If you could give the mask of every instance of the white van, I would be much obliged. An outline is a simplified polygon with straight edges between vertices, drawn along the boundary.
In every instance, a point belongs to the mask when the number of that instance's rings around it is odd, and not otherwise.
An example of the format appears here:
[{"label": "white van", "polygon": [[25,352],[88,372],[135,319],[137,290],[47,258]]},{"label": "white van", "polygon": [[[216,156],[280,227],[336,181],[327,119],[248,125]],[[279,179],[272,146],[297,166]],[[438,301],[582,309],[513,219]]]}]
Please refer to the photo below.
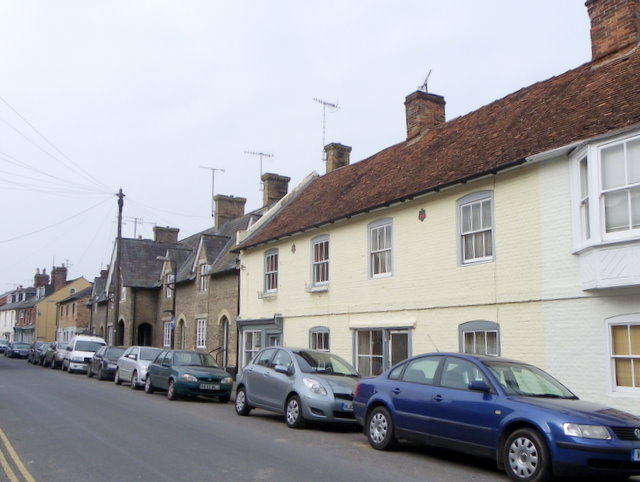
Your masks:
[{"label": "white van", "polygon": [[88,363],[90,362],[95,352],[102,346],[106,345],[105,340],[100,337],[85,335],[78,335],[73,337],[66,351],[62,366],[62,369],[72,373],[76,371],[86,372]]}]

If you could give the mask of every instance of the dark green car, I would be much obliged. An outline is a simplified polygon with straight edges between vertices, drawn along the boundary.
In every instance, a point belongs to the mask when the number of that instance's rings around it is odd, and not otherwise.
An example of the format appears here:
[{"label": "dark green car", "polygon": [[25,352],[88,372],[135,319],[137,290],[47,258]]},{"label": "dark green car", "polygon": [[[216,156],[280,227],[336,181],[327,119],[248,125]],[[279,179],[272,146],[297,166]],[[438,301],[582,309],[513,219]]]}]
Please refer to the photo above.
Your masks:
[{"label": "dark green car", "polygon": [[217,397],[221,403],[227,403],[230,399],[233,384],[233,380],[230,374],[219,367],[213,357],[209,354],[192,351],[174,350],[163,350],[148,367],[145,382],[145,393],[152,393],[156,390],[166,390],[168,399],[175,400],[181,396],[188,397],[200,396]]}]

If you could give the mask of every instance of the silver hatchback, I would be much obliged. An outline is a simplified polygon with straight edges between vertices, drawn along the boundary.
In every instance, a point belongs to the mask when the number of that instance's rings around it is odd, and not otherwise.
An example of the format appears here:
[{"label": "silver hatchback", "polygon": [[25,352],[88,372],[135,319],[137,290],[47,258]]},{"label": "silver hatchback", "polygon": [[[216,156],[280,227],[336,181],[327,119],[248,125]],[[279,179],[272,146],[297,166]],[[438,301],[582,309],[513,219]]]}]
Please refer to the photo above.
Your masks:
[{"label": "silver hatchback", "polygon": [[287,425],[292,428],[302,428],[306,421],[341,423],[356,423],[352,404],[355,387],[360,377],[350,364],[341,358],[331,353],[306,349],[296,349],[280,347],[269,347],[262,350],[246,365],[238,376],[235,408],[238,415],[247,416],[253,408],[259,408],[283,414]]},{"label": "silver hatchback", "polygon": [[129,382],[131,388],[135,390],[144,386],[148,366],[162,350],[158,348],[142,346],[130,346],[117,361],[117,368],[114,377],[114,382],[119,385],[123,382]]}]

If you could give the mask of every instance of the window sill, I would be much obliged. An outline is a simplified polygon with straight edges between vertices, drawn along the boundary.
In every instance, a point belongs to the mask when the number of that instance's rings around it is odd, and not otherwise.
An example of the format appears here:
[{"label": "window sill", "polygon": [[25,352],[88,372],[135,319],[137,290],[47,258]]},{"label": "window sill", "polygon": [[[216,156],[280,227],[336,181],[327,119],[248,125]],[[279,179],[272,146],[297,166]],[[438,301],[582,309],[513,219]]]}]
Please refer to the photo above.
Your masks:
[{"label": "window sill", "polygon": [[258,298],[261,299],[273,299],[277,297],[277,291],[268,292],[258,291],[257,294]]},{"label": "window sill", "polygon": [[321,293],[328,292],[329,288],[328,284],[326,285],[315,286],[311,285],[311,286],[305,284],[305,291],[308,293]]}]

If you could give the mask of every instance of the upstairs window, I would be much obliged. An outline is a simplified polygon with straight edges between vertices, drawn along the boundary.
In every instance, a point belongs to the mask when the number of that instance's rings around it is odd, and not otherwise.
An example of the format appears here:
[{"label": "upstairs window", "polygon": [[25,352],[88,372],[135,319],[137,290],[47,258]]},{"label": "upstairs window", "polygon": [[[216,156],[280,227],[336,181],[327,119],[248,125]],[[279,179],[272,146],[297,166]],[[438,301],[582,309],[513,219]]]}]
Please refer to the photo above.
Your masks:
[{"label": "upstairs window", "polygon": [[278,285],[278,252],[276,248],[275,250],[270,250],[265,253],[264,264],[264,293],[272,293],[277,291]]},{"label": "upstairs window", "polygon": [[329,278],[329,237],[325,235],[313,239],[311,248],[312,254],[312,286],[324,286],[328,284]]},{"label": "upstairs window", "polygon": [[392,219],[383,219],[370,224],[369,229],[369,275],[371,278],[387,276],[391,276],[392,272]]},{"label": "upstairs window", "polygon": [[491,192],[485,191],[466,196],[458,201],[458,219],[460,254],[461,264],[465,264],[493,260],[493,197]]},{"label": "upstairs window", "polygon": [[170,273],[166,275],[165,280],[165,286],[166,290],[165,292],[166,298],[172,298],[173,294],[174,285],[175,277],[172,273]]},{"label": "upstairs window", "polygon": [[604,215],[604,223],[605,233],[613,233],[640,229],[640,137],[635,139],[604,147],[600,149],[601,170],[601,196]]},{"label": "upstairs window", "polygon": [[208,274],[209,266],[206,264],[202,264],[199,268],[199,290],[200,292],[204,292],[208,290],[208,285],[209,279]]}]

